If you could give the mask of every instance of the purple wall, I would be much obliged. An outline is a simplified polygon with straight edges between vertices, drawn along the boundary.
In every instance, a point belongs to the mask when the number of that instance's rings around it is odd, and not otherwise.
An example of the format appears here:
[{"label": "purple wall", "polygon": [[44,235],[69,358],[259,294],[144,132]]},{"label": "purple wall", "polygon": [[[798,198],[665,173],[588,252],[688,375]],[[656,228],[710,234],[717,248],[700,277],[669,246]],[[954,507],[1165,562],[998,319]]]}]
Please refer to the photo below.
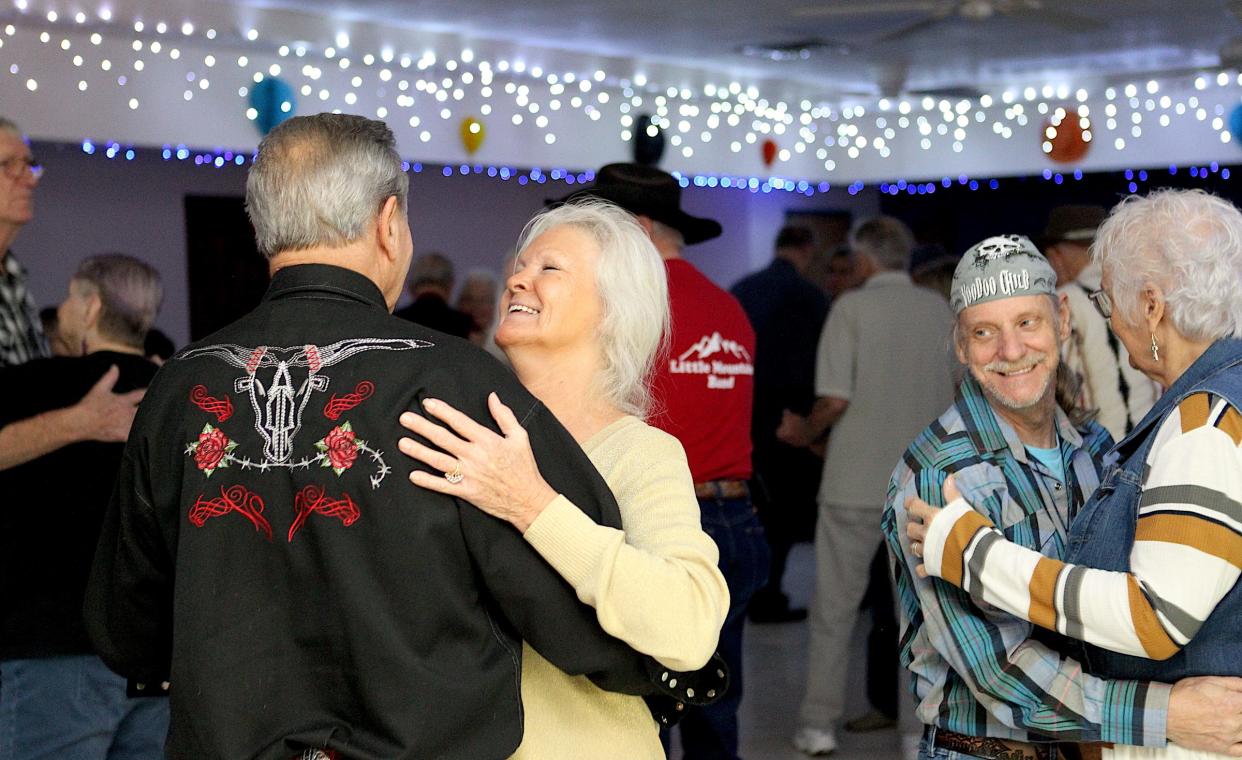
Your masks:
[{"label": "purple wall", "polygon": [[[245,167],[202,168],[189,161],[163,160],[156,151],[141,151],[133,161],[103,158],[102,148],[88,156],[76,145],[37,143],[35,153],[47,169],[36,195],[36,217],[20,234],[13,248],[31,274],[31,287],[40,305],[54,305],[63,298],[69,277],[84,256],[111,251],[130,253],[155,265],[163,273],[166,296],[157,324],[181,346],[190,335],[183,195],[240,195],[244,193]],[[550,198],[561,197],[573,189],[561,183],[519,185],[480,175],[443,177],[436,168],[411,176],[410,213],[416,251],[440,250],[453,258],[461,273],[473,268],[499,269],[502,258],[510,252],[523,225]],[[767,262],[773,240],[787,210],[849,209],[858,214],[875,213],[878,198],[870,191],[851,197],[841,190],[809,198],[789,193],[754,194],[744,191],[688,188],[682,204],[689,213],[717,218],[726,229],[723,237],[689,248],[686,257],[724,287]]]}]

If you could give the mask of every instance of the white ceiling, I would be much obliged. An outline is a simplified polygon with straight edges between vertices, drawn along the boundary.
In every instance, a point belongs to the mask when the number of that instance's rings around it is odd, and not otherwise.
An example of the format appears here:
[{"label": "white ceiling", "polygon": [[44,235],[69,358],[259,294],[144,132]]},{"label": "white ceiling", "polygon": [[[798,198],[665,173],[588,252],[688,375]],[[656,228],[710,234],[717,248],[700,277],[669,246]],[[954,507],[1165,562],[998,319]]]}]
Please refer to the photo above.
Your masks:
[{"label": "white ceiling", "polygon": [[[610,57],[672,63],[771,80],[794,80],[824,92],[893,90],[904,80],[907,89],[977,85],[1004,85],[1060,76],[1074,80],[1218,65],[1220,46],[1242,35],[1242,24],[1230,10],[1230,0],[757,0],[520,0],[208,0],[211,5],[261,9],[277,8],[332,17],[344,24],[364,22],[455,35],[466,39],[569,50]],[[829,43],[806,60],[771,61],[745,56],[738,51],[743,45],[781,43],[811,39]],[[994,11],[989,18],[967,19],[972,7],[985,14],[989,7]],[[918,26],[901,39],[886,40],[884,36]],[[153,9],[167,4],[147,1]]]},{"label": "white ceiling", "polygon": [[[337,109],[374,115],[391,123],[404,153],[415,161],[588,168],[631,156],[634,118],[654,110],[669,141],[662,167],[688,174],[845,180],[1034,174],[1053,167],[1041,148],[1050,118],[1059,107],[1091,115],[1094,147],[1071,168],[1100,169],[1234,161],[1242,139],[1227,123],[1242,96],[1242,0],[483,0],[0,0],[0,103],[41,139],[250,149],[257,140],[248,89],[266,76],[282,76],[298,93],[298,113]],[[817,39],[825,43],[805,59],[773,60],[739,53],[743,46]],[[477,153],[465,148],[459,130],[474,116],[484,119],[488,136]],[[880,97],[940,88],[938,96]],[[1220,54],[1231,42],[1233,51],[1223,67]],[[776,159],[763,154],[775,142]]]}]

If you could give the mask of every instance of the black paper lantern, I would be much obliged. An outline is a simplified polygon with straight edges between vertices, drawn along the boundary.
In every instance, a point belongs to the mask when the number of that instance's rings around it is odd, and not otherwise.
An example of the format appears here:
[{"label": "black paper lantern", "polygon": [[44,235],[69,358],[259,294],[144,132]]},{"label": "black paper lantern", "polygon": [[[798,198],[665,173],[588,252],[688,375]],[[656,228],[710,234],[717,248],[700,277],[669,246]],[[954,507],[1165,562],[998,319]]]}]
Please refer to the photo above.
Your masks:
[{"label": "black paper lantern", "polygon": [[642,114],[637,118],[633,138],[633,153],[635,163],[646,166],[657,166],[665,149],[665,139],[663,133],[658,126],[654,124],[650,114]]}]

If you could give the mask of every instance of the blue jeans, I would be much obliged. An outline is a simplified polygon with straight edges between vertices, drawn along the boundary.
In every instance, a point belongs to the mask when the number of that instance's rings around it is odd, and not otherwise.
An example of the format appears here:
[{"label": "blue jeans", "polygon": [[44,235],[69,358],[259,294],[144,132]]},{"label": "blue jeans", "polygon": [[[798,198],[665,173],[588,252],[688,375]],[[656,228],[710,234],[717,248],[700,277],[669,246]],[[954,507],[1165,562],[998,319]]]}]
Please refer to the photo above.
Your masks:
[{"label": "blue jeans", "polygon": [[725,696],[713,705],[689,710],[679,724],[684,760],[737,760],[738,740],[737,712],[743,693],[742,643],[746,609],[752,595],[766,583],[769,568],[770,552],[762,525],[755,514],[749,499],[699,499],[703,530],[716,542],[720,555],[719,566],[730,592],[730,607],[721,632],[718,650],[730,669],[730,686]]},{"label": "blue jeans", "polygon": [[96,656],[63,656],[0,661],[0,758],[7,760],[162,760],[169,721],[168,699],[161,697],[132,699],[126,697],[126,680],[111,672]]}]

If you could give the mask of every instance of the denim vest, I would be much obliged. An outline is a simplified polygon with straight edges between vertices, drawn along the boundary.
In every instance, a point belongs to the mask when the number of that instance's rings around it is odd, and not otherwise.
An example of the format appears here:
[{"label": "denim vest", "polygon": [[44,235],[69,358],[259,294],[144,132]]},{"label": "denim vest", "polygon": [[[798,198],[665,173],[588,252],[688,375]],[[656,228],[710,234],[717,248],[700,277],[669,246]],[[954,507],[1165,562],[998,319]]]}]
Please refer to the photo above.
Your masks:
[{"label": "denim vest", "polygon": [[[1205,391],[1223,397],[1236,408],[1242,408],[1242,339],[1222,339],[1212,344],[1165,393],[1132,432],[1107,455],[1101,486],[1072,523],[1066,562],[1106,570],[1128,572],[1138,516],[1146,459],[1161,423],[1180,402],[1192,394]],[[1235,675],[1242,672],[1242,635],[1238,621],[1242,619],[1242,584],[1234,584],[1187,646],[1167,661],[1158,661],[1123,655],[1086,645],[1086,666],[1094,674],[1106,677],[1171,682],[1194,675]]]}]

